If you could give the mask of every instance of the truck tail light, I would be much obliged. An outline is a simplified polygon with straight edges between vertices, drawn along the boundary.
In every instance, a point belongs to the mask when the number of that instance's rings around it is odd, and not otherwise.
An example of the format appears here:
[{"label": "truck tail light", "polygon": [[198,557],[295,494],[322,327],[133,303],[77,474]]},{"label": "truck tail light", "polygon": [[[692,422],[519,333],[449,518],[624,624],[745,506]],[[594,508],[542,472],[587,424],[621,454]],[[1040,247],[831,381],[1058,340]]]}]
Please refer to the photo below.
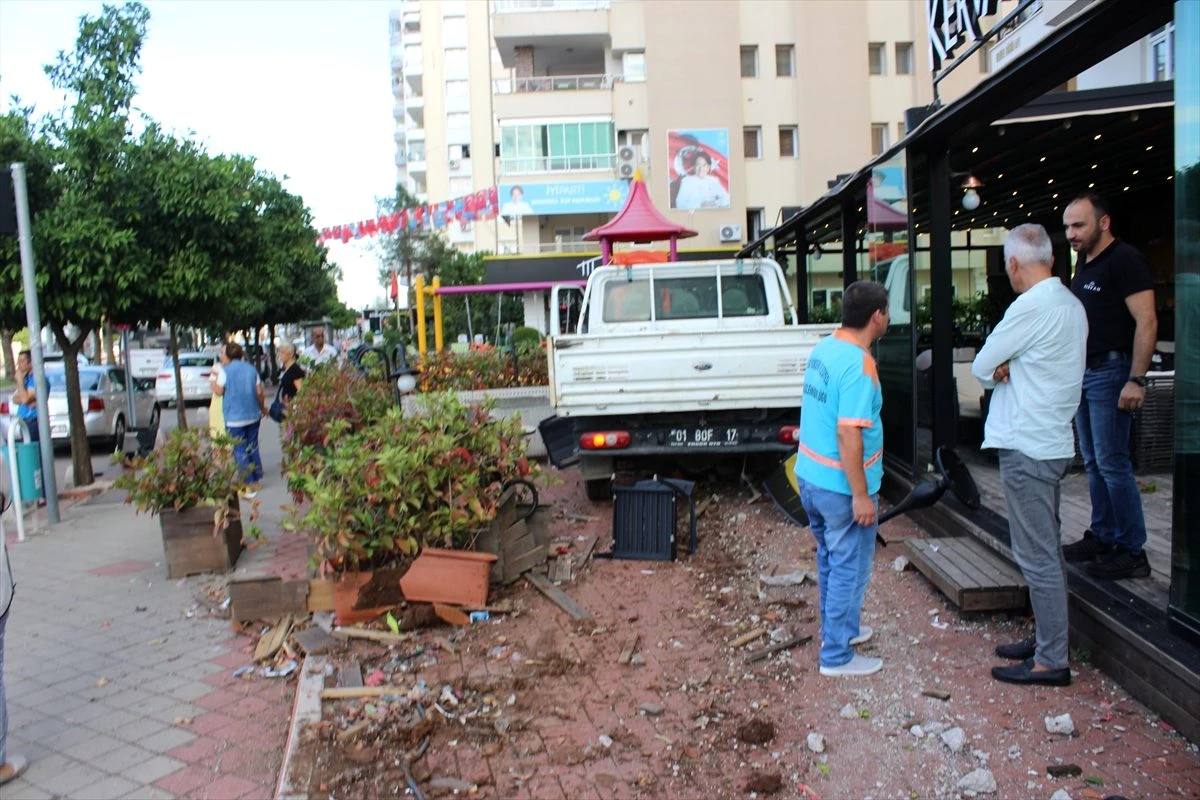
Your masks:
[{"label": "truck tail light", "polygon": [[580,438],[580,445],[582,449],[589,450],[622,449],[628,447],[631,442],[630,434],[626,431],[597,431],[584,433]]},{"label": "truck tail light", "polygon": [[157,380],[169,380],[173,379],[173,373],[162,373],[157,375]]},{"label": "truck tail light", "polygon": [[781,443],[788,444],[798,444],[799,438],[799,426],[789,425],[781,427],[778,434],[778,439]]},{"label": "truck tail light", "polygon": [[89,412],[103,412],[105,407],[103,399],[95,396],[89,396],[86,411]]}]

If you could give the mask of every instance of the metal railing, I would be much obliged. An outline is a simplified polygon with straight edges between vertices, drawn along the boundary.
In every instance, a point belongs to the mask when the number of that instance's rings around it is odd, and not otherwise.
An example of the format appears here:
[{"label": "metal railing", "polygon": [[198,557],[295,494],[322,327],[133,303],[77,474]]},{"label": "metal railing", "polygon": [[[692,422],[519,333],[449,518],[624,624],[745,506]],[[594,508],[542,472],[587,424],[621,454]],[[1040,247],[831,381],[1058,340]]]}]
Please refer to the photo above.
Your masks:
[{"label": "metal railing", "polygon": [[611,6],[609,0],[493,0],[493,13],[528,13],[550,11],[572,11],[605,10]]},{"label": "metal railing", "polygon": [[508,157],[500,157],[500,172],[504,175],[583,170],[599,170],[614,169],[616,154],[568,156]]},{"label": "metal railing", "polygon": [[606,74],[591,74],[589,75],[517,77],[509,79],[497,79],[493,81],[493,93],[499,95],[522,93],[593,90],[609,90],[615,82],[621,79],[621,76]]}]

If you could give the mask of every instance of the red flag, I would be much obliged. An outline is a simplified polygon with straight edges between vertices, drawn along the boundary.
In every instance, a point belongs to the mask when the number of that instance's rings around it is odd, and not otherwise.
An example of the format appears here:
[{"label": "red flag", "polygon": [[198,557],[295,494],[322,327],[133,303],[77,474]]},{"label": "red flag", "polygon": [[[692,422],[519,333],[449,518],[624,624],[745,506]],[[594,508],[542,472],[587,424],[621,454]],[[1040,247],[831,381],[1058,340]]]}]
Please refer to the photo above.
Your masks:
[{"label": "red flag", "polygon": [[398,280],[397,273],[392,270],[391,277],[390,298],[397,301],[399,293]]}]

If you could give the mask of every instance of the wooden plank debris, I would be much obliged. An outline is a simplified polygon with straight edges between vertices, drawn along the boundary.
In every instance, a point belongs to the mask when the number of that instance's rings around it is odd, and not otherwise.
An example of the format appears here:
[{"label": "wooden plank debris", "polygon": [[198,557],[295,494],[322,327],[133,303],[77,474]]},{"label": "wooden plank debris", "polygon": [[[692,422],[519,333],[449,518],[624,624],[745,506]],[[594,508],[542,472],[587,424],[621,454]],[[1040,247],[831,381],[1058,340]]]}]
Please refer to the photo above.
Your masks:
[{"label": "wooden plank debris", "polygon": [[361,667],[357,660],[353,660],[339,669],[337,684],[339,688],[355,688],[363,686]]},{"label": "wooden plank debris", "polygon": [[321,690],[321,700],[351,699],[377,697],[387,694],[397,695],[403,693],[402,688],[395,686],[361,686],[357,687],[347,687],[329,688]]},{"label": "wooden plank debris", "polygon": [[354,639],[364,639],[387,645],[404,643],[412,638],[412,633],[394,634],[390,632],[380,631],[358,627],[336,627],[331,634],[336,638],[345,640]]},{"label": "wooden plank debris", "polygon": [[574,619],[579,620],[591,619],[591,614],[561,590],[555,586],[544,576],[531,571],[524,576],[527,581]]},{"label": "wooden plank debris", "polygon": [[733,640],[729,645],[733,649],[737,649],[766,635],[768,630],[764,627],[760,627],[751,630]]},{"label": "wooden plank debris", "polygon": [[471,624],[469,615],[459,608],[454,606],[438,603],[433,603],[433,609],[438,618],[449,624],[457,626],[467,626]]},{"label": "wooden plank debris", "polygon": [[282,619],[258,640],[253,659],[257,662],[271,658],[279,651],[290,632],[293,622],[293,618],[289,615]]},{"label": "wooden plank debris", "polygon": [[945,701],[950,699],[951,693],[947,691],[936,689],[925,689],[920,692],[924,696],[933,698]]},{"label": "wooden plank debris", "polygon": [[746,656],[746,663],[753,663],[764,659],[776,653],[796,647],[807,643],[813,639],[812,635],[804,635],[800,636],[794,636],[782,642],[755,650]]},{"label": "wooden plank debris", "polygon": [[622,665],[627,665],[631,663],[632,657],[636,649],[639,639],[639,633],[632,633],[626,641],[618,658],[618,663]]},{"label": "wooden plank debris", "polygon": [[314,626],[294,633],[293,638],[298,645],[309,655],[325,654],[343,646],[343,642],[336,639],[319,627]]},{"label": "wooden plank debris", "polygon": [[255,620],[273,620],[289,614],[300,615],[307,612],[309,584],[306,580],[284,581],[277,576],[246,576],[230,580],[228,588],[232,619],[236,622]]},{"label": "wooden plank debris", "polygon": [[1027,601],[1028,587],[1017,569],[1003,560],[987,546],[970,536],[928,539],[910,539],[905,542],[911,563],[954,603],[964,611],[999,610],[1024,607]]}]

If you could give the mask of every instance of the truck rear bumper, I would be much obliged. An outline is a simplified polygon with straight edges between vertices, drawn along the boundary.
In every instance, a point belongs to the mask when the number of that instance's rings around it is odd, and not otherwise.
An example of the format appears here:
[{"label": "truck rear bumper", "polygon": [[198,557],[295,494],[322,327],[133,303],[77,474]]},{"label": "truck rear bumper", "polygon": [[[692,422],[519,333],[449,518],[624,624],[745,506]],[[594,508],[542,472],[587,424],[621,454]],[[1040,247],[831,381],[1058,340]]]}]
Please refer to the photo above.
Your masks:
[{"label": "truck rear bumper", "polygon": [[[606,418],[553,417],[543,421],[539,427],[551,462],[558,468],[569,466],[586,457],[640,457],[649,456],[670,457],[685,460],[691,457],[772,453],[788,454],[795,450],[795,443],[780,436],[783,427],[797,425],[799,409],[775,409],[761,411],[729,412],[707,415],[650,415],[633,420]],[[580,440],[589,434],[610,433],[628,433],[628,445],[623,447],[583,448]]]}]

